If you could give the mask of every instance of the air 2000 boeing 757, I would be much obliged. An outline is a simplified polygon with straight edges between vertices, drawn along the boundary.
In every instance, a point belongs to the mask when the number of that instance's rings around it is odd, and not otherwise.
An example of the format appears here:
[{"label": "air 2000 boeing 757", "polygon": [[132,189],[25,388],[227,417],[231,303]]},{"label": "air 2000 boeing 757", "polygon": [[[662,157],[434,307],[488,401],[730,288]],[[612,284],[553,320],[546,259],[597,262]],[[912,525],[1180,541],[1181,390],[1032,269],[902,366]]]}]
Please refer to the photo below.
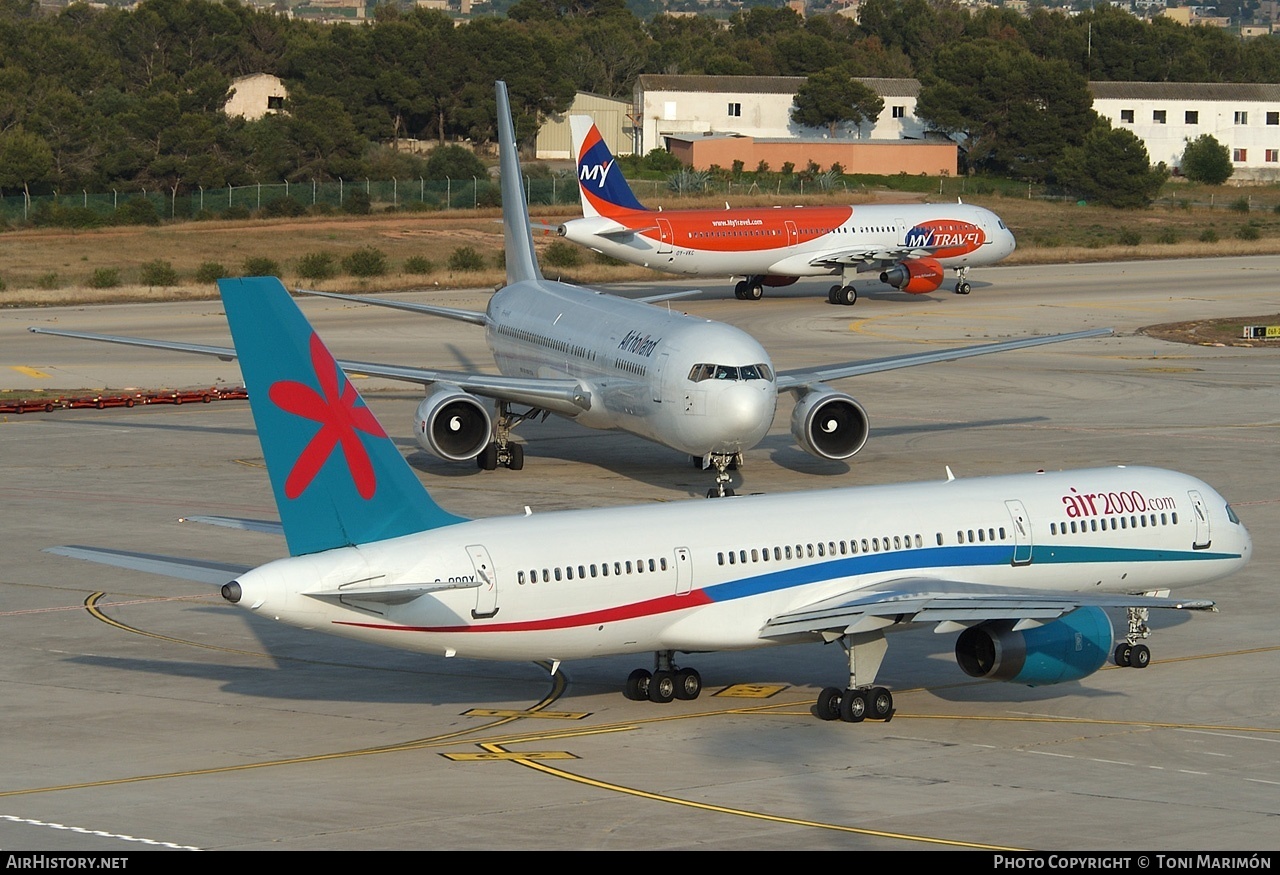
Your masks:
[{"label": "air 2000 boeing 757", "polygon": [[[510,434],[521,422],[554,412],[590,428],[619,429],[676,449],[717,473],[710,495],[731,495],[729,468],[740,466],[743,453],[760,443],[772,425],[780,390],[794,393],[791,430],[802,449],[825,459],[848,459],[862,448],[870,432],[867,412],[856,399],[827,385],[830,380],[1107,334],[1109,329],[1029,338],[776,373],[767,353],[755,339],[734,327],[544,278],[536,261],[504,82],[497,85],[507,285],[493,295],[485,312],[422,304],[309,292],[422,312],[483,326],[500,375],[467,373],[345,360],[339,363],[350,372],[424,384],[429,388],[414,417],[414,436],[421,447],[448,461],[474,460],[483,469],[523,467],[523,448]],[[35,332],[235,358],[235,350],[224,347],[91,334],[50,328],[31,328]],[[485,398],[495,401],[496,417],[491,417]]]},{"label": "air 2000 boeing 757", "polygon": [[[1036,685],[1076,681],[1101,668],[1108,656],[1139,669],[1149,662],[1146,619],[1149,608],[1213,609],[1211,600],[1170,598],[1169,591],[1214,580],[1243,567],[1252,554],[1249,534],[1223,497],[1199,479],[1164,469],[1117,467],[731,498],[466,520],[437,507],[278,279],[255,278],[218,281],[280,517],[280,524],[206,517],[205,522],[284,533],[290,555],[255,569],[88,547],[50,547],[54,553],[220,585],[224,599],[263,617],[356,639],[448,657],[561,662],[609,654],[653,654],[653,669],[638,666],[624,683],[629,698],[661,702],[698,697],[703,681],[694,667],[677,665],[676,654],[838,641],[848,654],[848,682],[821,690],[814,711],[826,720],[890,719],[894,697],[875,680],[887,647],[886,633],[924,622],[940,633],[957,633],[955,659],[971,676]],[[1117,640],[1105,608],[1128,608],[1129,624]]]},{"label": "air 2000 boeing 757", "polygon": [[583,216],[560,224],[555,230],[564,238],[621,261],[671,273],[698,276],[744,276],[734,289],[738,299],[759,300],[765,286],[785,286],[802,277],[837,275],[842,279],[827,292],[830,303],[852,305],[858,300],[854,281],[859,272],[878,271],[881,282],[912,294],[932,292],[943,283],[945,269],[957,270],[956,294],[970,294],[969,268],[993,264],[1013,253],[1015,237],[999,217],[985,208],[963,204],[919,204],[703,209],[657,211],[646,209],[636,198],[594,123],[587,116],[570,116]]}]

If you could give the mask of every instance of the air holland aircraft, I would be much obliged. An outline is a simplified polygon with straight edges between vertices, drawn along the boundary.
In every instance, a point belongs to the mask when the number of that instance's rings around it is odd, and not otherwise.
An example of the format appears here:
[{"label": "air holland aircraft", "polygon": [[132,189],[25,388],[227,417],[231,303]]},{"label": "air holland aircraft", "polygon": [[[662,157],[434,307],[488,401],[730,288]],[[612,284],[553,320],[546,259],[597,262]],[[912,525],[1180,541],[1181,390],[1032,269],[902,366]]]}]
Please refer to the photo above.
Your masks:
[{"label": "air holland aircraft", "polygon": [[[524,421],[554,413],[592,428],[622,430],[675,449],[717,473],[711,496],[732,494],[730,469],[741,465],[742,454],[758,444],[772,427],[779,391],[790,391],[796,399],[790,428],[802,449],[832,461],[850,458],[862,448],[870,432],[867,412],[856,399],[825,384],[829,380],[1111,333],[1107,328],[776,373],[767,353],[753,337],[731,326],[544,278],[537,264],[504,82],[498,82],[497,94],[507,285],[493,295],[485,312],[317,292],[309,293],[410,310],[481,325],[501,375],[465,373],[343,360],[339,363],[350,372],[422,384],[429,387],[414,416],[414,436],[420,447],[450,462],[475,459],[481,469],[523,468],[524,447],[512,439],[512,430]],[[234,349],[32,327],[34,332],[235,358]],[[491,417],[484,398],[495,401],[496,418]]]},{"label": "air holland aircraft", "polygon": [[[1165,469],[1117,467],[742,497],[465,520],[436,505],[278,279],[252,278],[218,281],[281,523],[210,517],[203,522],[284,534],[290,555],[255,569],[82,546],[48,548],[57,554],[220,585],[223,598],[258,615],[369,642],[451,657],[548,661],[555,673],[563,661],[606,655],[653,653],[653,670],[636,667],[624,684],[628,698],[660,702],[698,697],[703,684],[697,669],[676,664],[677,654],[835,641],[848,652],[848,683],[823,689],[816,701],[816,716],[853,722],[892,717],[893,697],[875,679],[887,650],[886,633],[925,622],[941,633],[957,633],[955,659],[970,676],[1035,685],[1075,681],[1099,669],[1112,651],[1118,663],[1143,668],[1150,662],[1147,619],[1150,608],[1214,609],[1211,600],[1170,598],[1169,591],[1218,579],[1248,563],[1251,537],[1222,496],[1201,480]],[[1128,631],[1117,639],[1105,608],[1128,609]]]},{"label": "air holland aircraft", "polygon": [[553,229],[564,238],[621,261],[680,275],[743,276],[734,289],[739,300],[760,300],[764,286],[786,286],[803,277],[839,275],[840,283],[829,288],[828,301],[852,306],[858,300],[854,280],[861,272],[880,271],[880,281],[913,295],[932,292],[942,284],[946,268],[957,270],[956,294],[970,294],[969,268],[993,264],[1007,257],[1015,248],[1014,236],[997,215],[981,207],[963,204],[890,205],[704,209],[649,211],[636,198],[594,123],[586,116],[570,116],[583,215]]}]

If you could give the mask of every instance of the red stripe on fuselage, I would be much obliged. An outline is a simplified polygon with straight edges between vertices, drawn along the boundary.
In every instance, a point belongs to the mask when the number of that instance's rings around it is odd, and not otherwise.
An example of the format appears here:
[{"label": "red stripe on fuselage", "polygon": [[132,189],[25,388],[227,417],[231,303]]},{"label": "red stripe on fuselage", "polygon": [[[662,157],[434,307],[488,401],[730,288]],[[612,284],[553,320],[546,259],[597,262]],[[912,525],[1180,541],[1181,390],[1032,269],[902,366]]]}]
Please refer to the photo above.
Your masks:
[{"label": "red stripe on fuselage", "polygon": [[428,627],[346,622],[334,623],[339,625],[388,631],[437,633],[516,632],[546,631],[617,622],[662,614],[710,604],[712,600],[701,590],[695,590],[686,595],[670,595],[637,603],[586,613],[519,622],[503,623],[489,623],[482,625],[442,626]]},{"label": "red stripe on fuselage", "polygon": [[683,248],[717,252],[738,252],[780,249],[818,239],[847,223],[853,214],[853,207],[815,207],[795,209],[693,210],[636,213],[617,211],[591,197],[592,202],[600,213],[630,227],[647,229],[640,235],[656,241],[660,239],[660,232],[654,226],[659,218],[669,224],[673,235],[669,245]]}]

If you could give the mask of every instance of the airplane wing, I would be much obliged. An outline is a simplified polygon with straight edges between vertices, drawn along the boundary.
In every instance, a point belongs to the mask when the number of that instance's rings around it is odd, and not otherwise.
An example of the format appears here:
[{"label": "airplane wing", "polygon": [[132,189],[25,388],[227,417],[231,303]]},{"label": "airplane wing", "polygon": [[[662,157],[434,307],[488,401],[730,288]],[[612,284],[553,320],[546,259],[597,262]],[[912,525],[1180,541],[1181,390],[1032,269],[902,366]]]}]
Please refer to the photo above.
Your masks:
[{"label": "airplane wing", "polygon": [[769,618],[760,632],[762,638],[779,638],[808,633],[820,633],[834,638],[847,633],[868,632],[898,623],[937,623],[939,632],[955,631],[972,624],[999,619],[1021,620],[1033,624],[1050,622],[1080,607],[1119,608],[1133,607],[1217,611],[1214,601],[1199,599],[1178,599],[1144,595],[1042,591],[980,585],[933,579],[908,578],[885,583],[874,591],[860,590]]},{"label": "airplane wing", "polygon": [[945,248],[941,246],[919,246],[913,247],[898,246],[894,247],[871,247],[849,248],[821,253],[811,258],[809,263],[814,266],[834,268],[850,265],[865,265],[867,270],[873,266],[886,265],[907,259],[931,256],[940,249]]},{"label": "airplane wing", "polygon": [[640,302],[653,304],[669,300],[674,300],[701,294],[702,290],[698,289],[685,290],[642,297],[633,299]]},{"label": "airplane wing", "polygon": [[[300,289],[294,290],[299,294],[317,296],[365,304],[445,317],[482,325],[486,324],[487,314],[475,311],[365,296]],[[654,295],[633,299],[643,303],[656,303],[700,294],[703,291],[698,288]]]},{"label": "airplane wing", "polygon": [[965,347],[945,349],[833,365],[812,369],[779,372],[777,376],[778,390],[799,391],[814,383],[914,366],[1073,340],[1111,335],[1112,328],[1100,328],[1064,334],[1040,336]]},{"label": "airplane wing", "polygon": [[[506,401],[572,416],[589,409],[591,405],[590,393],[576,380],[526,378],[456,372],[346,360],[338,360],[338,365],[349,374],[358,374],[424,385],[443,383],[456,386],[472,394]],[[53,335],[127,345],[207,355],[230,361],[237,358],[234,348],[63,330],[38,327],[29,327],[32,333]]]},{"label": "airplane wing", "polygon": [[220,586],[251,570],[254,566],[244,566],[224,563],[75,545],[44,548],[44,552],[130,570],[156,574]]}]

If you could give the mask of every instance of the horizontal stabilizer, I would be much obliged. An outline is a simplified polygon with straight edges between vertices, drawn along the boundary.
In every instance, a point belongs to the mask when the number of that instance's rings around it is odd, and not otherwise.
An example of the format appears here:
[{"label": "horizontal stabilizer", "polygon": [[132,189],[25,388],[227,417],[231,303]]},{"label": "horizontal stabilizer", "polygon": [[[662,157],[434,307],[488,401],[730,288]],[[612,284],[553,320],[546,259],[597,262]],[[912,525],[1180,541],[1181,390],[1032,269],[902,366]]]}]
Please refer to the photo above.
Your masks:
[{"label": "horizontal stabilizer", "polygon": [[283,536],[283,525],[279,521],[236,518],[216,516],[197,515],[180,518],[179,522],[191,522],[242,530]]},{"label": "horizontal stabilizer", "polygon": [[251,566],[246,566],[176,557],[73,545],[44,548],[44,552],[130,570],[163,575],[218,586],[222,585],[251,570]]},{"label": "horizontal stabilizer", "polygon": [[398,605],[410,602],[424,595],[442,591],[477,588],[485,583],[478,579],[470,582],[403,584],[378,587],[361,587],[335,590],[307,592],[303,594],[311,598],[337,602],[369,602],[388,605]]},{"label": "horizontal stabilizer", "polygon": [[487,324],[487,316],[484,312],[448,307],[387,299],[318,291],[299,288],[295,290],[298,294],[321,297],[402,310],[447,318],[483,326]]}]

